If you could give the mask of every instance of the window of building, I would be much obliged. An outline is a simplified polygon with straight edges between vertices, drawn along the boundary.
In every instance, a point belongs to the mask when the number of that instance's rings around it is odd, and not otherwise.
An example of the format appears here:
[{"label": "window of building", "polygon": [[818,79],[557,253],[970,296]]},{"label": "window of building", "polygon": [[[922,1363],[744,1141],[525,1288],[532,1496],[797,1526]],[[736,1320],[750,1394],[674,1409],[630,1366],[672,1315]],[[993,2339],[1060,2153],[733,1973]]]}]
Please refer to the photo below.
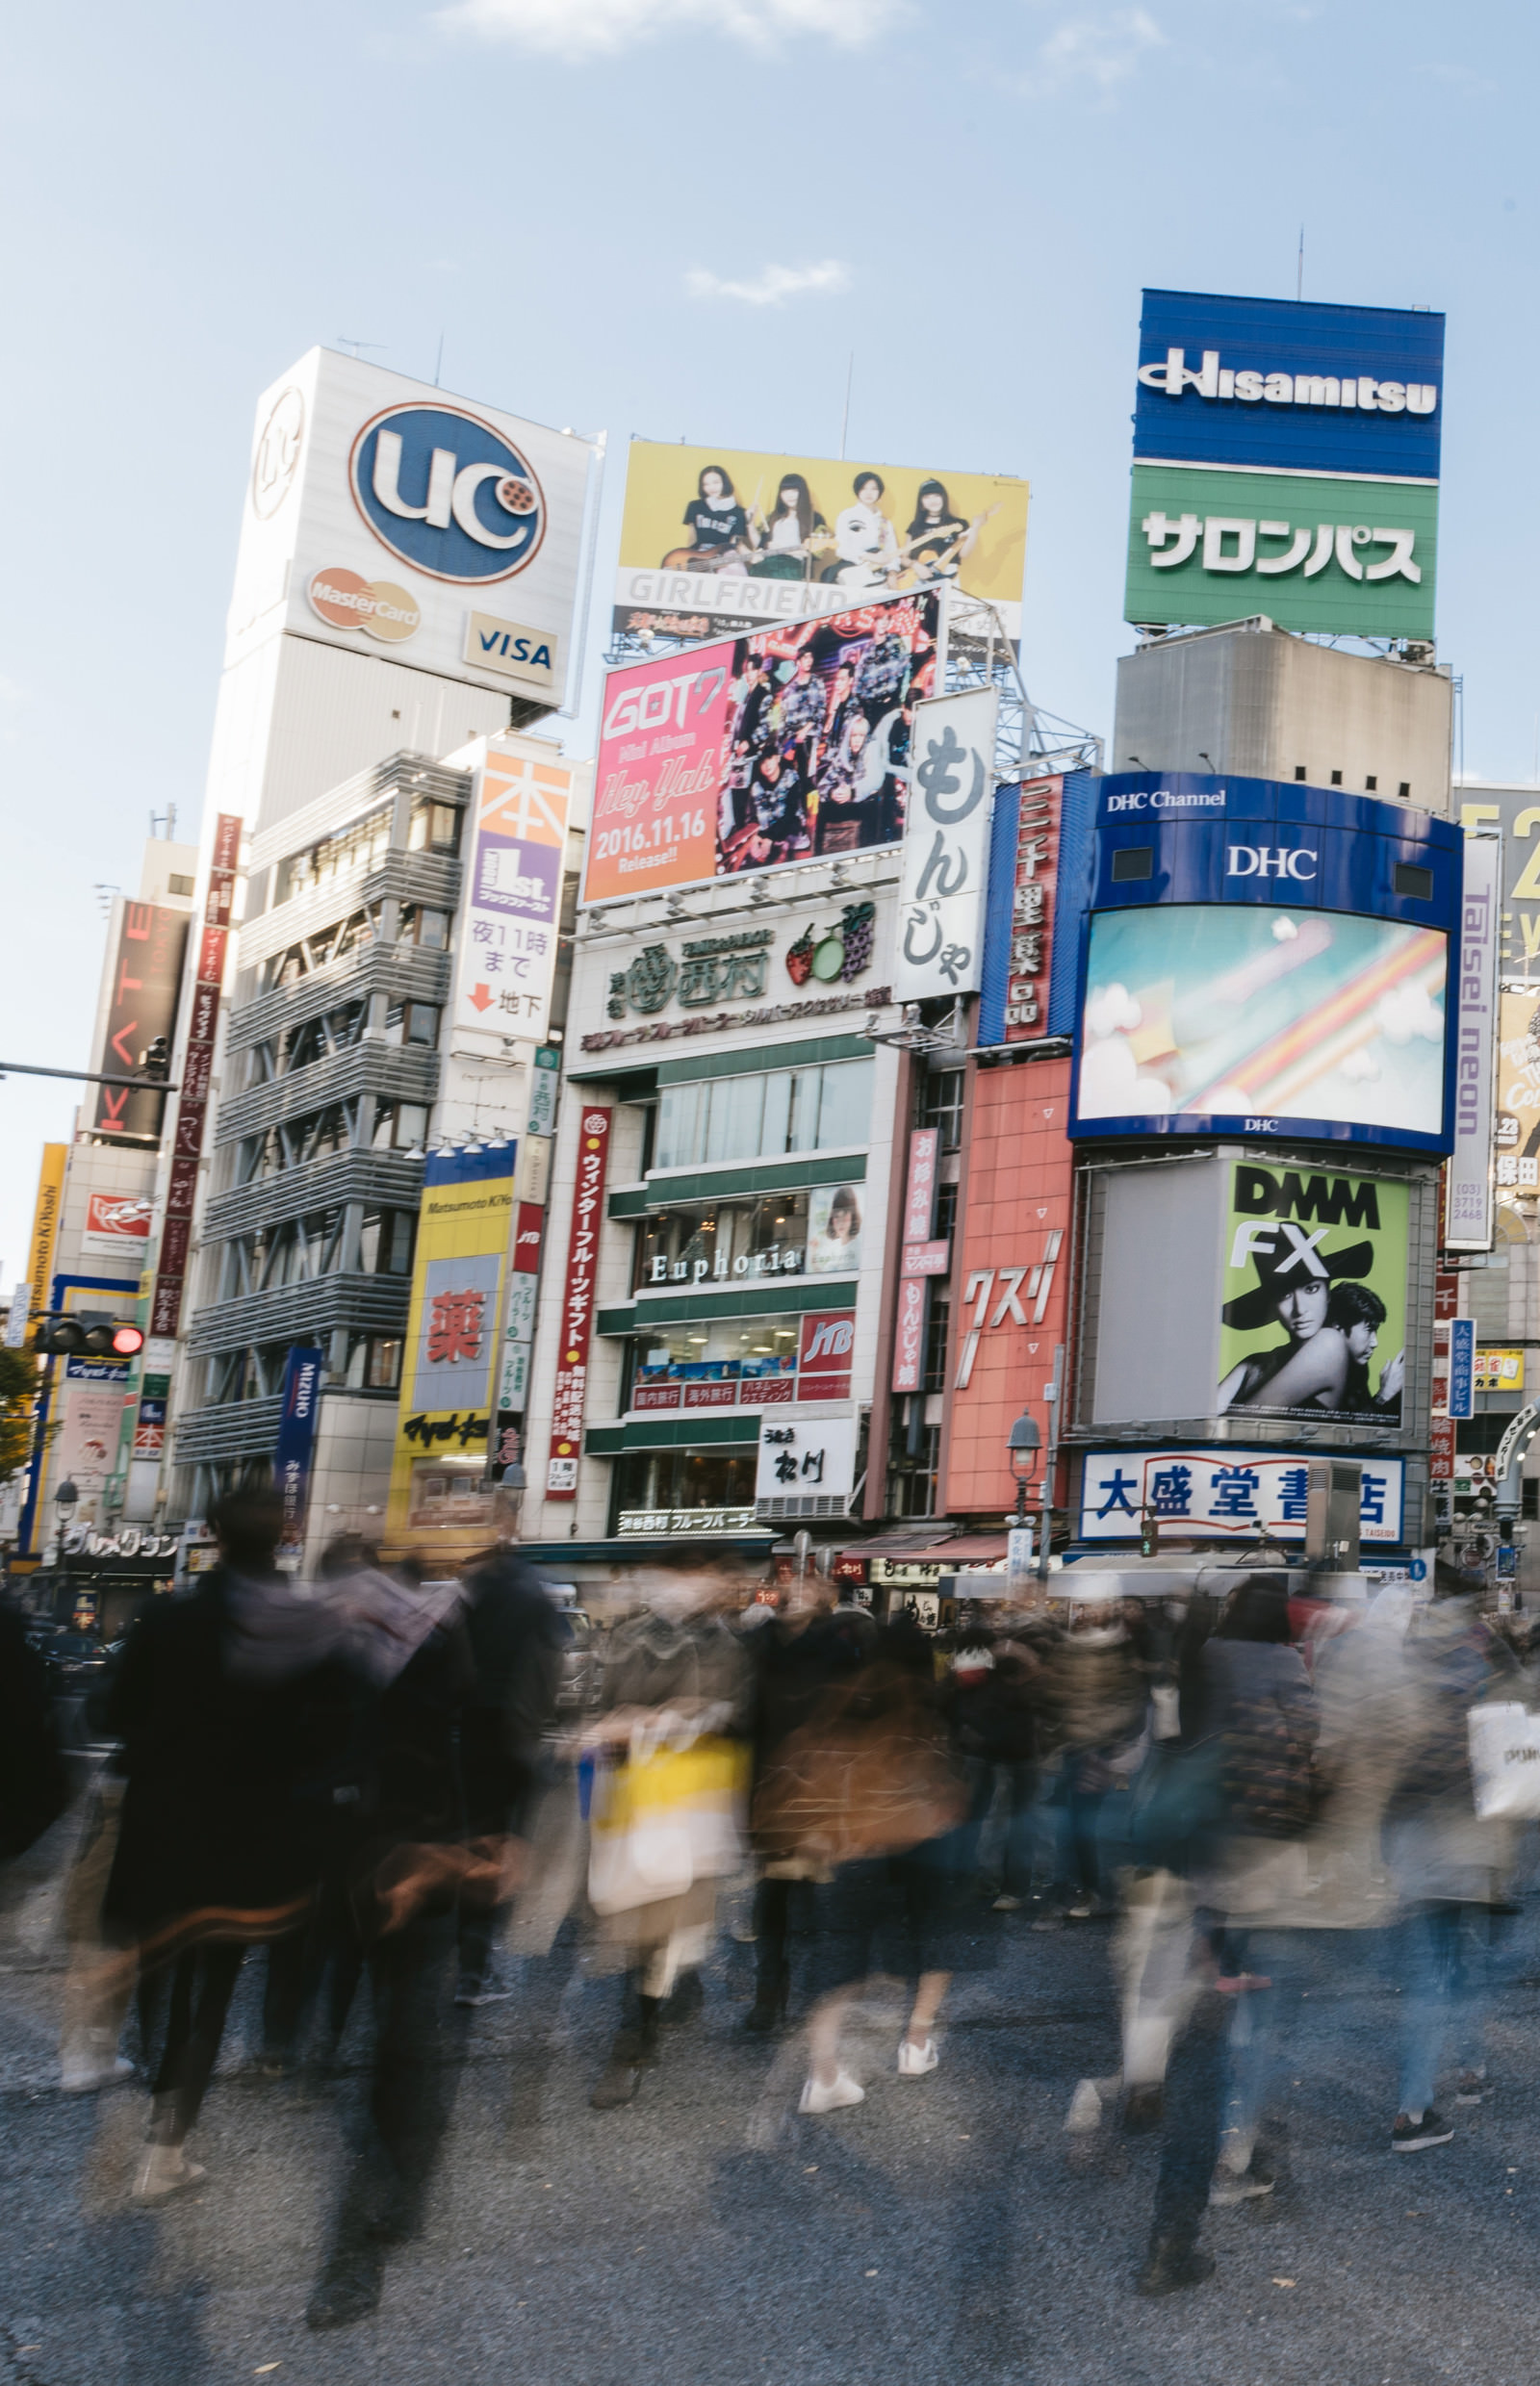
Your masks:
[{"label": "window of building", "polygon": [[380,1099],[376,1106],[372,1141],[372,1148],[409,1151],[424,1147],[427,1129],[428,1113],[425,1106]]},{"label": "window of building", "polygon": [[401,907],[398,930],[398,941],[437,950],[447,949],[449,942],[449,914],[443,911],[411,904]]},{"label": "window of building", "polygon": [[401,1338],[377,1335],[355,1335],[350,1343],[346,1380],[350,1388],[389,1391],[398,1389],[403,1347]]},{"label": "window of building", "polygon": [[935,1127],[940,1129],[939,1149],[945,1154],[961,1148],[965,1081],[963,1069],[922,1071],[920,1078],[916,1125],[926,1128]]},{"label": "window of building", "polygon": [[185,898],[192,896],[194,890],[194,882],[192,878],[184,874],[167,874],[167,890],[171,895]]},{"label": "window of building", "polygon": [[674,1207],[646,1221],[638,1231],[634,1288],[638,1292],[683,1285],[700,1288],[787,1275],[849,1275],[860,1270],[865,1189],[858,1184],[792,1192],[748,1199]]},{"label": "window of building", "polygon": [[281,860],[274,871],[273,906],[378,866],[390,845],[391,807],[387,803],[367,816],[321,839],[309,847]]},{"label": "window of building", "polygon": [[458,853],[460,830],[460,811],[455,806],[419,797],[413,801],[407,846],[412,851],[424,851],[451,856]]},{"label": "window of building", "polygon": [[873,1063],[865,1060],[693,1082],[662,1090],[658,1102],[655,1167],[665,1168],[754,1159],[820,1148],[862,1148],[868,1141]]},{"label": "window of building", "polygon": [[363,1219],[359,1262],[361,1271],[370,1274],[410,1275],[415,1245],[416,1215],[408,1211],[389,1209],[366,1212]]},{"label": "window of building", "polygon": [[753,1509],[757,1454],[752,1446],[740,1448],[625,1453],[615,1468],[617,1506],[619,1513],[731,1507]]},{"label": "window of building", "polygon": [[932,1516],[936,1511],[940,1432],[939,1425],[927,1425],[924,1421],[926,1395],[920,1394],[898,1398],[893,1403],[890,1426],[886,1500],[887,1514],[896,1518]]},{"label": "window of building", "polygon": [[395,1003],[388,1008],[386,1021],[386,1039],[390,1044],[427,1048],[436,1047],[439,1026],[439,1009],[434,1005],[411,1001]]},{"label": "window of building", "polygon": [[739,1408],[759,1409],[795,1398],[800,1322],[780,1318],[702,1321],[660,1329],[633,1339],[630,1350],[629,1406],[636,1411]]}]

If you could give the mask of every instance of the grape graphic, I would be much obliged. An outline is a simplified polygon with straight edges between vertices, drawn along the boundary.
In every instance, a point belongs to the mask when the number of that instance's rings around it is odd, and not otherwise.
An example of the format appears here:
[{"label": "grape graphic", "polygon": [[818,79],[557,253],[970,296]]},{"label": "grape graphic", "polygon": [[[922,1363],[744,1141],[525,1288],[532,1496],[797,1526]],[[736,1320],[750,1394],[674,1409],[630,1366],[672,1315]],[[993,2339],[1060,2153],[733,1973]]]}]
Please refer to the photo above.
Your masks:
[{"label": "grape graphic", "polygon": [[839,974],[842,981],[848,982],[869,967],[874,940],[875,905],[869,901],[846,907],[843,913],[840,930],[845,949],[844,962]]}]

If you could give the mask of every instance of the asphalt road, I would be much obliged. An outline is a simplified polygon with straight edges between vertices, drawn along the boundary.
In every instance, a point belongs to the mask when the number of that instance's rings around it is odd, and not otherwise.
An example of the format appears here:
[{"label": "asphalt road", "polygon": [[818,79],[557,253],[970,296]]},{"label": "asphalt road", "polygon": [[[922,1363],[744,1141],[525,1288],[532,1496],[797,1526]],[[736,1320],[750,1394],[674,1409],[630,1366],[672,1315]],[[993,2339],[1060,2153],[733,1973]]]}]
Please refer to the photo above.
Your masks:
[{"label": "asphalt road", "polygon": [[[54,2040],[64,1961],[57,1895],[74,1830],[66,1821],[6,1881],[0,1925],[0,2075],[6,2155],[0,2186],[0,2356],[30,2386],[161,2386],[250,2379],[571,2386],[1531,2386],[1539,2369],[1540,1951],[1533,1909],[1513,1926],[1490,2044],[1495,2089],[1445,2149],[1400,2158],[1389,2152],[1398,1992],[1381,1940],[1355,1937],[1305,1943],[1274,2132],[1283,2172],[1274,2197],[1206,2223],[1219,2272],[1205,2288],[1151,2305],[1130,2292],[1147,2231],[1158,2142],[1101,2133],[1082,2160],[1062,2126],[1076,2081],[1116,2069],[1116,2014],[1105,1924],[1040,1932],[1003,1922],[983,1967],[954,1990],[938,2072],[911,2084],[893,2071],[902,2013],[896,1991],[875,1994],[852,2041],[867,2103],[824,2120],[796,2117],[802,2055],[794,2029],[769,2044],[741,2038],[752,1956],[724,1935],[701,2020],[667,2037],[664,2061],[629,2110],[596,2115],[585,2102],[613,2025],[615,1985],[592,1973],[574,1933],[518,1960],[519,1994],[475,2014],[424,2235],[392,2255],[378,2315],[338,2334],[314,2335],[303,2321],[364,2077],[366,2014],[356,2017],[341,2080],[321,2091],[259,2080],[250,2065],[257,1967],[244,1977],[223,2059],[192,2147],[210,2173],[199,2192],[151,2215],[127,2200],[148,2102],[141,2081],[90,2098],[58,2092]],[[521,1944],[544,1944],[551,1917],[535,1916]]]}]

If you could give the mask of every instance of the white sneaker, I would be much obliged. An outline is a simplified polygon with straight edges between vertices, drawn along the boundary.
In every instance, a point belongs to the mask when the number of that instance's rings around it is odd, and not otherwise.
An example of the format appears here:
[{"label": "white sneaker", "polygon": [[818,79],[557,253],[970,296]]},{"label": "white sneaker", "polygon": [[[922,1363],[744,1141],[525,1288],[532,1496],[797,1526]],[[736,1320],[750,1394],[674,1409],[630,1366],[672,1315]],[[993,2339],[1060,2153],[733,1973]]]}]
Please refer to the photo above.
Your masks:
[{"label": "white sneaker", "polygon": [[90,2091],[114,2085],[132,2076],[135,2066],[127,2058],[72,2053],[62,2057],[60,2086],[64,2092],[75,2093]]},{"label": "white sneaker", "polygon": [[937,2067],[939,2057],[934,2040],[928,2037],[922,2045],[917,2046],[907,2037],[900,2042],[897,2066],[899,2076],[903,2078],[916,2078],[924,2076]]},{"label": "white sneaker", "polygon": [[180,2147],[157,2144],[148,2147],[134,2188],[135,2200],[143,2203],[160,2202],[198,2183],[206,2176],[205,2168],[189,2160]]},{"label": "white sneaker", "polygon": [[809,2075],[800,2095],[798,2110],[802,2115],[822,2115],[864,2102],[864,2090],[848,2073],[840,2070],[832,2084],[825,2086]]}]

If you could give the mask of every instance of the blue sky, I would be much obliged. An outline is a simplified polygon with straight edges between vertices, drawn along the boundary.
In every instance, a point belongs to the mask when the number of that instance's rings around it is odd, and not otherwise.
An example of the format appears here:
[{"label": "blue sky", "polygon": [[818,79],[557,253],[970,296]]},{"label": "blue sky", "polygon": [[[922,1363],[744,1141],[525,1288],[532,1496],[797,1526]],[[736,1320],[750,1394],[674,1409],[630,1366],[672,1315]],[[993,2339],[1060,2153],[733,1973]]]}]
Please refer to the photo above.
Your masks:
[{"label": "blue sky", "polygon": [[[0,956],[10,1058],[83,1065],[101,949],[94,882],[132,883],[151,808],[198,817],[255,395],[312,343],[360,339],[383,364],[431,379],[441,335],[445,387],[552,423],[610,432],[605,563],[610,562],[629,435],[815,452],[837,449],[849,353],[856,355],[849,441],[860,452],[1027,475],[1034,487],[1023,627],[1027,684],[1050,709],[1105,733],[1117,654],[1132,373],[1142,283],[1291,296],[1302,220],[1309,296],[1449,311],[1439,651],[1464,678],[1466,768],[1525,779],[1534,773],[1540,695],[1531,662],[1537,357],[1533,143],[1537,13],[1501,0],[1455,12],[1427,0],[1153,0],[1136,7],[1013,0],[483,0],[439,12],[399,1],[270,0],[261,9],[87,4],[13,15],[4,90],[7,508],[0,694],[8,936]],[[8,1283],[22,1260],[38,1141],[68,1130],[67,1091],[6,1083],[0,1258]]]}]

